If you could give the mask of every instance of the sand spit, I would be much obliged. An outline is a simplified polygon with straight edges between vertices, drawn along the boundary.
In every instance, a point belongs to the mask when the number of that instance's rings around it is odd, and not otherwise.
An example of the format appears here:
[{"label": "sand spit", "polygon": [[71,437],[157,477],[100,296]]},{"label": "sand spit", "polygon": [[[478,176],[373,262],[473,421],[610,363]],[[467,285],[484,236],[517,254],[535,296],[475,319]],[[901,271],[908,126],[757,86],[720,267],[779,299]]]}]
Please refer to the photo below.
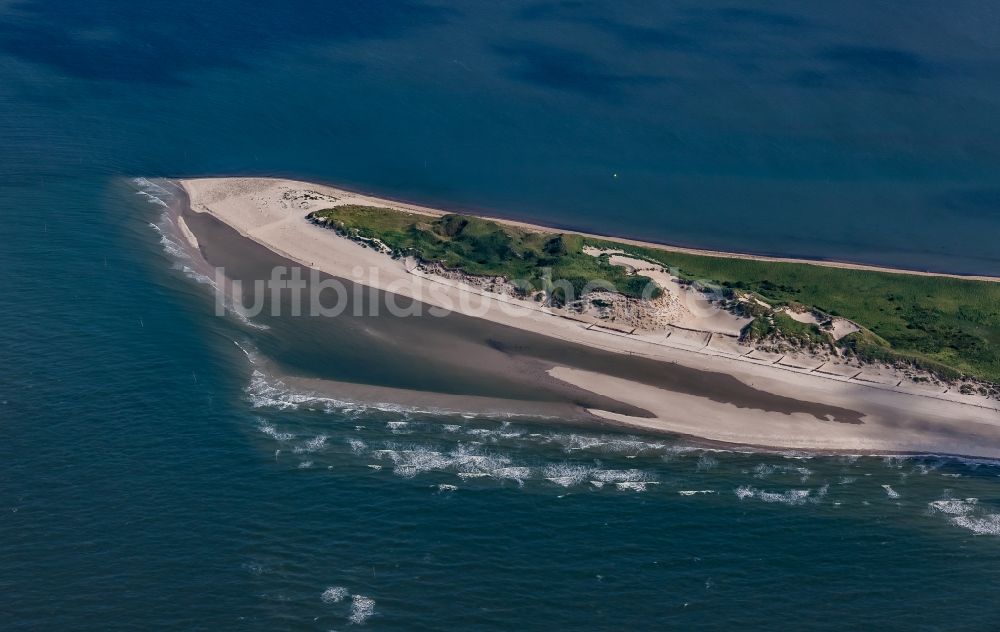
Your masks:
[{"label": "sand spit", "polygon": [[[781,414],[716,402],[708,398],[569,367],[554,367],[548,372],[554,379],[653,413],[652,419],[592,410],[594,414],[613,422],[647,430],[674,432],[720,441],[786,448],[950,453],[1000,458],[1000,416],[998,402],[905,381],[903,376],[886,372],[875,377],[828,359],[772,357],[738,345],[732,333],[737,324],[704,309],[689,309],[668,277],[651,276],[668,291],[668,305],[675,313],[663,332],[630,331],[604,326],[591,316],[558,314],[543,306],[421,270],[411,261],[391,259],[376,248],[366,247],[306,221],[306,213],[343,204],[377,205],[436,216],[444,212],[367,196],[317,184],[266,178],[208,178],[182,181],[194,212],[208,213],[273,252],[323,272],[452,311],[580,345],[731,376],[742,383],[778,397],[792,398],[861,412],[861,423],[824,422],[811,415]],[[708,328],[687,316],[716,319],[721,325]],[[640,268],[644,263],[620,258],[613,263]],[[838,263],[842,267],[882,269]],[[643,275],[660,275],[656,270],[643,270]]]},{"label": "sand spit", "polygon": [[[548,371],[553,377],[595,393],[604,395],[652,412],[655,418],[637,418],[605,411],[591,410],[596,415],[632,428],[669,431],[715,441],[791,449],[807,449],[837,452],[895,452],[970,455],[1000,459],[1000,414],[993,410],[969,408],[960,420],[953,419],[956,404],[939,400],[910,402],[919,410],[894,409],[899,403],[891,391],[872,389],[862,401],[844,392],[837,395],[846,403],[859,404],[867,413],[862,423],[845,423],[829,419],[824,421],[805,413],[777,414],[720,403],[631,381],[567,367],[556,367]],[[813,384],[798,393],[799,397],[829,400],[831,393],[818,384]]]}]

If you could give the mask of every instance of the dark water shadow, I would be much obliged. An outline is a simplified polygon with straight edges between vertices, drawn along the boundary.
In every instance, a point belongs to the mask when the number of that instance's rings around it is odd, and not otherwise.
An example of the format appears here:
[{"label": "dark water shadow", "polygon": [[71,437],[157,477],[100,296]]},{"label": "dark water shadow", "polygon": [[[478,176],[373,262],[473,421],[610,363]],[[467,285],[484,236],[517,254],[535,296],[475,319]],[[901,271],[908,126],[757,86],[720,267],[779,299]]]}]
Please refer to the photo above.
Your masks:
[{"label": "dark water shadow", "polygon": [[410,0],[386,4],[374,2],[344,2],[324,0],[199,1],[139,2],[132,0],[100,0],[89,2],[70,0],[29,0],[0,11],[0,50],[29,62],[44,64],[70,76],[88,79],[159,83],[180,83],[183,73],[211,67],[247,67],[260,53],[310,45],[367,39],[401,37],[424,26],[443,23],[455,14],[455,10]]}]

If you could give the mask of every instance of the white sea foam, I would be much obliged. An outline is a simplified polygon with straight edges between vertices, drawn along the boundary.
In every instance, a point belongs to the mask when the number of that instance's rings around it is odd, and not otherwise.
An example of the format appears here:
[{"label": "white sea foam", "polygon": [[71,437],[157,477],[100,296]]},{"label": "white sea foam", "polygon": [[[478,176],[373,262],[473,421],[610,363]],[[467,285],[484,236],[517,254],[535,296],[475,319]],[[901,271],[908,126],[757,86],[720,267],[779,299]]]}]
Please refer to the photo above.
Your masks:
[{"label": "white sea foam", "polygon": [[704,453],[702,449],[693,446],[681,445],[671,445],[665,447],[663,451],[664,452],[663,459],[667,461],[671,460],[676,456],[682,456],[694,452]]},{"label": "white sea foam", "polygon": [[603,439],[591,436],[573,434],[567,435],[557,434],[550,437],[556,441],[564,445],[564,450],[570,452],[580,450],[590,450],[607,444]]},{"label": "white sea foam", "polygon": [[596,470],[590,475],[597,480],[606,483],[648,483],[655,482],[656,478],[638,469],[618,470],[605,470]]},{"label": "white sea foam", "polygon": [[715,490],[681,490],[677,493],[683,496],[693,496],[699,494],[712,494],[716,493]]},{"label": "white sea foam", "polygon": [[599,436],[558,433],[552,433],[544,435],[528,435],[544,437],[547,441],[561,445],[566,452],[583,451],[596,451],[613,454],[631,454],[635,455],[644,452],[649,453],[667,449],[668,445],[658,442],[651,442],[631,437]]},{"label": "white sea foam", "polygon": [[[185,264],[176,264],[175,268],[180,269],[185,276],[199,284],[209,286],[221,298],[227,313],[234,316],[243,324],[254,329],[263,330],[269,330],[270,326],[254,322],[240,303],[234,301],[226,295],[215,279]],[[173,241],[164,236],[160,239],[166,252],[180,259],[190,259],[187,251]]]},{"label": "white sea foam", "polygon": [[436,486],[440,492],[450,491],[454,491],[458,489],[457,486],[449,484],[440,484]]},{"label": "white sea foam", "polygon": [[140,189],[135,194],[145,197],[149,203],[155,204],[164,207],[168,207],[168,204],[161,198],[173,198],[172,194],[162,187],[145,178],[134,178],[131,182]]},{"label": "white sea foam", "polygon": [[627,453],[633,455],[644,453],[660,451],[665,447],[665,444],[661,443],[628,438],[616,438],[606,442],[604,447],[604,451],[609,453],[622,454]]},{"label": "white sea foam", "polygon": [[[224,295],[223,290],[219,286],[216,280],[186,265],[180,264],[174,266],[179,270],[188,278],[201,285],[205,285],[210,287],[221,297],[226,309],[226,313],[234,316],[243,324],[248,327],[259,330],[269,330],[270,326],[263,324],[254,322],[246,312],[243,306]],[[182,258],[186,258],[187,254],[183,252],[176,256]]]},{"label": "white sea foam", "polygon": [[777,464],[766,464],[762,463],[754,467],[753,473],[754,478],[764,479],[776,473],[793,473],[798,474],[800,478],[800,482],[805,483],[813,472],[807,468],[799,466],[793,466]]},{"label": "white sea foam", "polygon": [[517,438],[525,435],[525,431],[523,430],[513,428],[510,422],[505,421],[497,431],[498,436],[505,439]]},{"label": "white sea foam", "polygon": [[279,431],[272,425],[263,420],[259,421],[258,429],[264,434],[280,442],[287,442],[295,437],[294,433],[282,432]]},{"label": "white sea foam", "polygon": [[1000,514],[994,513],[988,513],[982,509],[977,498],[972,497],[963,499],[955,499],[947,498],[930,502],[929,509],[931,513],[937,513],[949,516],[949,521],[953,524],[968,530],[977,535],[1000,535]]},{"label": "white sea foam", "polygon": [[593,468],[585,466],[565,463],[561,464],[553,464],[545,466],[542,473],[543,477],[549,481],[565,487],[578,485],[588,478],[593,470]]},{"label": "white sea foam", "polygon": [[[417,413],[436,415],[454,414],[450,411],[431,408],[412,408],[390,403],[360,403],[323,396],[312,393],[296,391],[279,379],[270,378],[255,367],[245,391],[250,402],[255,408],[266,407],[284,410],[305,408],[322,410],[329,413],[352,413],[370,411],[398,413],[402,415]],[[251,363],[254,363],[254,354],[248,353]]]},{"label": "white sea foam", "polygon": [[255,408],[268,407],[282,410],[291,409],[297,409],[303,406],[324,408],[327,404],[342,409],[354,409],[357,405],[344,401],[319,397],[309,394],[295,392],[279,380],[271,382],[260,370],[254,369],[251,375],[250,382],[245,391],[251,403]]},{"label": "white sea foam", "polygon": [[888,497],[892,499],[900,498],[900,494],[890,486],[892,485],[884,484],[880,486],[885,490]]},{"label": "white sea foam", "polygon": [[147,178],[139,176],[132,179],[133,184],[145,192],[152,192],[169,196],[172,195],[169,191]]},{"label": "white sea foam", "polygon": [[646,491],[648,485],[654,485],[658,483],[652,481],[627,481],[623,482],[614,483],[617,489],[623,491],[629,491],[642,492]]},{"label": "white sea foam", "polygon": [[338,603],[348,596],[348,591],[346,588],[338,586],[332,586],[325,589],[321,595],[321,599],[324,603],[329,604]]},{"label": "white sea foam", "polygon": [[298,466],[299,469],[307,469],[312,467],[314,462],[310,460],[306,460],[299,463]]},{"label": "white sea foam", "polygon": [[189,254],[180,243],[167,235],[161,226],[149,222],[149,226],[157,232],[160,236],[160,244],[166,254],[177,259],[191,259]]},{"label": "white sea foam", "polygon": [[354,624],[361,624],[374,614],[375,601],[368,597],[361,595],[352,595],[351,613],[349,617],[350,622]]},{"label": "white sea foam", "polygon": [[[777,503],[789,505],[800,505],[804,504],[809,500],[810,494],[810,490],[791,489],[783,492],[776,492],[761,490],[745,485],[736,488],[735,493],[739,499],[754,498],[761,501],[769,503]],[[823,492],[825,496],[825,489]]]},{"label": "white sea foam", "polygon": [[952,499],[947,498],[941,500],[933,501],[929,503],[930,510],[949,515],[963,515],[972,511],[978,503],[978,498]]},{"label": "white sea foam", "polygon": [[757,492],[757,497],[764,502],[775,502],[792,505],[803,504],[809,496],[809,490],[801,490],[793,489],[781,493],[760,491]]},{"label": "white sea foam", "polygon": [[283,388],[283,383],[272,384],[268,382],[263,373],[256,369],[252,372],[250,383],[245,390],[254,408],[265,407],[283,409],[296,408],[304,401],[308,401],[308,397],[300,397]]},{"label": "white sea foam", "polygon": [[502,479],[513,480],[521,483],[531,477],[532,473],[532,469],[528,467],[515,466],[517,467],[507,467],[499,468],[493,475],[494,477]]},{"label": "white sea foam", "polygon": [[478,437],[489,440],[495,441],[501,439],[510,439],[519,437],[523,435],[523,431],[510,431],[508,425],[504,424],[501,428],[473,428],[467,429],[465,434]]},{"label": "white sea foam", "polygon": [[317,435],[303,444],[294,448],[294,452],[298,454],[307,453],[313,453],[325,449],[328,438],[326,435]]},{"label": "white sea foam", "polygon": [[966,515],[954,517],[951,521],[958,526],[965,528],[977,535],[1000,535],[1000,514],[986,514],[981,516]]},{"label": "white sea foam", "polygon": [[423,472],[446,469],[450,464],[449,459],[439,452],[425,448],[418,448],[413,450],[395,451],[390,454],[394,464],[394,473],[405,478],[411,478]]},{"label": "white sea foam", "polygon": [[[218,289],[217,283],[211,278],[185,265],[179,268],[184,274],[186,276],[197,283],[210,286],[215,289]],[[241,313],[237,315],[243,316]]]},{"label": "white sea foam", "polygon": [[[509,455],[493,451],[484,451],[480,443],[460,443],[447,452],[436,446],[389,444],[375,450],[361,439],[345,439],[355,454],[367,454],[379,460],[392,462],[393,473],[404,478],[412,478],[428,472],[451,472],[463,479],[490,477],[497,480],[512,480],[521,484],[538,476],[563,487],[579,485],[589,481],[596,486],[615,485],[623,489],[639,490],[658,482],[654,473],[640,469],[616,469],[584,464],[551,463],[536,469],[525,464],[515,463]],[[473,436],[488,436],[497,434],[510,437],[530,436],[551,441],[552,435],[533,433],[529,435],[521,430],[505,425],[501,430],[479,429]],[[563,435],[570,445],[608,448],[610,442],[580,435]],[[422,426],[413,426],[412,422],[388,422],[387,427],[391,430],[408,429],[418,432]],[[325,446],[323,439],[314,439],[303,446],[298,446],[297,452],[307,452]],[[616,450],[626,445],[631,451],[638,447],[658,444],[626,442],[618,444]],[[301,400],[287,398],[278,401],[278,405],[285,406],[296,404]],[[258,396],[267,391],[258,388]]]}]

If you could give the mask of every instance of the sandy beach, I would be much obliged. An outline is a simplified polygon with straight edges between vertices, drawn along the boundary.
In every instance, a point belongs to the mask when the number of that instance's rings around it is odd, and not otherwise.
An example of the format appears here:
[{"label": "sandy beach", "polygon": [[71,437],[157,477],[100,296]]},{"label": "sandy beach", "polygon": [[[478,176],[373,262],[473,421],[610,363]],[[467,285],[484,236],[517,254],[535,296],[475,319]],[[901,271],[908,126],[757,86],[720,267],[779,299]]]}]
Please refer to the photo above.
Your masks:
[{"label": "sandy beach", "polygon": [[[590,408],[592,414],[611,423],[645,431],[678,433],[723,442],[783,448],[852,451],[941,453],[1000,458],[1000,412],[997,401],[900,380],[897,375],[877,370],[854,371],[834,363],[814,362],[808,358],[774,357],[738,346],[730,335],[677,330],[673,336],[634,334],[559,315],[537,305],[416,270],[412,262],[394,259],[306,221],[306,213],[343,204],[375,205],[435,216],[445,212],[303,182],[257,178],[207,178],[180,181],[190,200],[191,212],[210,214],[239,233],[283,257],[328,274],[444,309],[571,343],[661,364],[665,373],[676,367],[730,376],[758,395],[722,403],[705,394],[570,366],[549,365],[547,373],[552,379],[650,413],[648,418]],[[705,252],[611,238],[621,242],[692,253],[744,257],[749,255]],[[916,274],[920,273],[833,262],[807,262],[820,265]],[[805,403],[785,409],[758,403],[757,396]],[[184,236],[193,247],[206,238],[184,227]],[[503,222],[539,231],[553,230],[514,222]],[[818,412],[806,405],[828,407],[831,413]]]}]

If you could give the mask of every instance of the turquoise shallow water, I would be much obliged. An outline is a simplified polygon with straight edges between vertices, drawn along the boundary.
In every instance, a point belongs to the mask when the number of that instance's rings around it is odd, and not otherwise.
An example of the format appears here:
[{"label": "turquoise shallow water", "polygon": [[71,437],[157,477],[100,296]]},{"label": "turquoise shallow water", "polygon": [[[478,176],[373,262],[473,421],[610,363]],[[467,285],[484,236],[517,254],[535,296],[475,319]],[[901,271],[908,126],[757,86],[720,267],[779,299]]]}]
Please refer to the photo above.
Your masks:
[{"label": "turquoise shallow water", "polygon": [[[135,175],[270,173],[325,180],[435,203],[477,206],[547,222],[710,246],[851,258],[997,274],[995,177],[998,152],[995,25],[989,4],[916,5],[905,12],[850,3],[829,11],[781,6],[675,5],[656,13],[571,4],[353,7],[336,3],[195,3],[0,2],[0,445],[0,605],[4,629],[503,629],[701,627],[762,629],[850,627],[991,629],[1000,615],[994,593],[1000,579],[1000,466],[945,458],[816,457],[709,451],[682,440],[619,435],[552,423],[359,408],[327,400],[305,400],[254,371],[237,345],[254,339],[239,323],[213,317],[211,297],[165,249],[155,228],[164,210],[127,184]],[[833,208],[846,214],[842,229],[820,230]]]}]

